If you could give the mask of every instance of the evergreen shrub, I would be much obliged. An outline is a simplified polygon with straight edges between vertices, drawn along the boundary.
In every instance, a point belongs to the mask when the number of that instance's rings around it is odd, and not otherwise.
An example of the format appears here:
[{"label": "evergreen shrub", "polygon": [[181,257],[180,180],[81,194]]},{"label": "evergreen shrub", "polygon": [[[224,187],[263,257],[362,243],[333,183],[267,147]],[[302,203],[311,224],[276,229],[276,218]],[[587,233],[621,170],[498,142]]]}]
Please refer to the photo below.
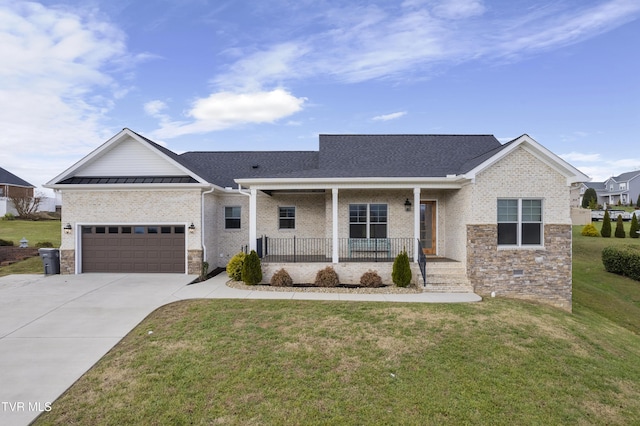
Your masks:
[{"label": "evergreen shrub", "polygon": [[611,221],[610,217],[609,212],[608,210],[605,210],[602,227],[600,232],[602,237],[607,238],[611,237]]},{"label": "evergreen shrub", "polygon": [[239,252],[231,258],[226,267],[226,271],[229,277],[235,281],[242,281],[242,269],[246,256],[245,252]]},{"label": "evergreen shrub", "polygon": [[621,215],[618,215],[616,222],[615,237],[618,238],[625,238],[626,234],[624,228],[623,220]]},{"label": "evergreen shrub", "polygon": [[582,237],[583,236],[594,237],[599,237],[600,235],[599,231],[597,229],[593,224],[585,225],[581,232]]},{"label": "evergreen shrub", "polygon": [[262,273],[260,260],[255,250],[251,250],[248,256],[246,256],[245,260],[242,267],[242,280],[245,284],[250,285],[256,285],[262,281]]},{"label": "evergreen shrub", "polygon": [[636,245],[624,245],[622,246],[609,246],[604,248],[602,252],[602,261],[606,271],[612,273],[625,276],[640,281],[640,246]]},{"label": "evergreen shrub", "polygon": [[399,254],[395,258],[393,265],[392,274],[392,279],[395,285],[399,287],[406,287],[410,284],[412,276],[409,259],[405,249]]},{"label": "evergreen shrub", "polygon": [[634,213],[632,217],[631,223],[630,226],[630,237],[633,238],[639,238],[640,236],[638,232],[640,229],[640,227],[638,223],[638,219],[636,215],[636,213]]}]

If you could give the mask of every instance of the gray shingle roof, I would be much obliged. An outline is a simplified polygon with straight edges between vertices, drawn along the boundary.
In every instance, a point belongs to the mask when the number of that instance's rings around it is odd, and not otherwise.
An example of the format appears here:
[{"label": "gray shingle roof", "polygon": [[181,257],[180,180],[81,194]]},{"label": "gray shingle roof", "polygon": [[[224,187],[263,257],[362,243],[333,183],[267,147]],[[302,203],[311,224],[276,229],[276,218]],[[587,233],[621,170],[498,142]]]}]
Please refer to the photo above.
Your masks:
[{"label": "gray shingle roof", "polygon": [[0,184],[7,185],[11,185],[25,187],[30,187],[35,188],[35,186],[31,184],[10,172],[0,167]]},{"label": "gray shingle roof", "polygon": [[271,177],[283,174],[299,173],[305,170],[318,168],[318,152],[312,151],[268,151],[206,152],[187,152],[180,155],[183,164],[208,181],[222,187],[238,187],[233,179],[263,177]]},{"label": "gray shingle roof", "polygon": [[625,182],[639,175],[640,175],[640,170],[635,170],[637,171],[627,172],[614,177],[612,178],[617,182]]},{"label": "gray shingle roof", "polygon": [[240,152],[188,152],[179,156],[183,164],[207,180],[220,186],[236,186],[234,179],[251,178],[312,178],[335,177],[443,177],[447,175],[465,173],[505,147],[493,135],[320,135],[320,151],[270,151]]}]

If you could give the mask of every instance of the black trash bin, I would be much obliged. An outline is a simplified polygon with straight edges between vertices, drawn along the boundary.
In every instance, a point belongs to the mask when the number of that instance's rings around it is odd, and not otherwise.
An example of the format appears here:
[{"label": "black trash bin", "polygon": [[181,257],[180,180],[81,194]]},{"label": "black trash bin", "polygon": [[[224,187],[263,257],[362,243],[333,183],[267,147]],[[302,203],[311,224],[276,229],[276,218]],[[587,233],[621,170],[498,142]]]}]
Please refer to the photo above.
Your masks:
[{"label": "black trash bin", "polygon": [[60,273],[60,267],[59,250],[54,248],[40,248],[38,251],[43,263],[45,275],[52,275]]}]

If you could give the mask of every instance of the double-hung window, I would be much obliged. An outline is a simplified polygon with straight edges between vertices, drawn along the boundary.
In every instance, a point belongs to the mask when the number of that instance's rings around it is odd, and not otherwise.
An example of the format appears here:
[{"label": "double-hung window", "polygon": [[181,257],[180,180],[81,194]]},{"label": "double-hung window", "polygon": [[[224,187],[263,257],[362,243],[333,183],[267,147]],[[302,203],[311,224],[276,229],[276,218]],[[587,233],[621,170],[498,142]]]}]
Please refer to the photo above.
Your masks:
[{"label": "double-hung window", "polygon": [[295,229],[295,207],[279,207],[279,229]]},{"label": "double-hung window", "polygon": [[225,206],[225,229],[241,229],[241,206]]},{"label": "double-hung window", "polygon": [[497,219],[498,227],[498,246],[541,246],[543,235],[542,206],[542,199],[499,199]]},{"label": "double-hung window", "polygon": [[387,204],[349,204],[349,234],[350,238],[386,238],[388,221]]}]

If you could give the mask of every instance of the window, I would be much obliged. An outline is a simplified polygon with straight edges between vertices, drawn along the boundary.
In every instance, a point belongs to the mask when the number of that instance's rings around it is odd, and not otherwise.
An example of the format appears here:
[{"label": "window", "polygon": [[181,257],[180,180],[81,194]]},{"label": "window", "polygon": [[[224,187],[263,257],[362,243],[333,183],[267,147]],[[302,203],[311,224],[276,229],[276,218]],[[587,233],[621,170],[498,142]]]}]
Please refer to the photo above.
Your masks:
[{"label": "window", "polygon": [[387,238],[387,204],[349,204],[349,234],[350,238]]},{"label": "window", "polygon": [[230,207],[225,207],[225,229],[241,229],[241,206],[232,206]]},{"label": "window", "polygon": [[295,229],[295,207],[279,207],[279,229]]},{"label": "window", "polygon": [[542,237],[543,233],[542,220],[542,200],[538,199],[498,199],[498,206],[497,218],[498,226],[498,245],[524,246],[531,245],[542,245]]}]

